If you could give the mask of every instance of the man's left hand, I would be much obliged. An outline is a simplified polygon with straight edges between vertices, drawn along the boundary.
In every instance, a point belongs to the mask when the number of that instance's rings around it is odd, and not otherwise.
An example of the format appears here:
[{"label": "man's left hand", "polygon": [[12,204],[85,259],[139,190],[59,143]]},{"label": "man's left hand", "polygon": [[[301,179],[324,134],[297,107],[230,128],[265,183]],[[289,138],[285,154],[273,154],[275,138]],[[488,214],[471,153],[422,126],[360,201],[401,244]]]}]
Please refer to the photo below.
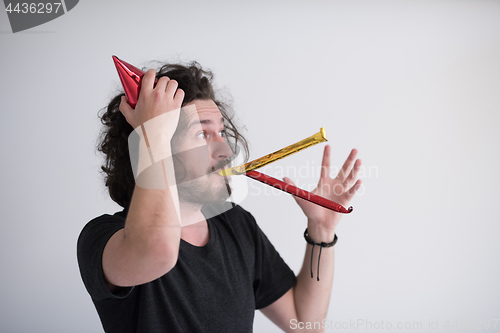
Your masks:
[{"label": "man's left hand", "polygon": [[[337,203],[347,208],[347,206],[355,194],[361,186],[361,179],[356,179],[362,163],[360,159],[356,159],[357,153],[357,149],[352,149],[344,164],[336,177],[332,179],[330,176],[330,156],[331,148],[328,144],[324,150],[320,178],[317,187],[311,192],[317,195],[321,196]],[[293,196],[297,203],[301,208],[308,219],[308,230],[309,234],[315,242],[319,242],[324,241],[328,242],[332,240],[337,226],[343,214],[320,206],[300,198]],[[293,181],[286,177],[283,179],[286,183],[294,185]]]}]

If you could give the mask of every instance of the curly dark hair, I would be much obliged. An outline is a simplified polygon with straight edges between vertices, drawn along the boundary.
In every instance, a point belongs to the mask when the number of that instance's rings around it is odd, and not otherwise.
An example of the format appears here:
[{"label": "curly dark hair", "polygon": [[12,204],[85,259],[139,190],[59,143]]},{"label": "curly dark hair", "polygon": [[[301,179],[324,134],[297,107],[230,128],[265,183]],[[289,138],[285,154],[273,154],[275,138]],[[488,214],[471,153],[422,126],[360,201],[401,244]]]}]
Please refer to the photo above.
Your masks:
[{"label": "curly dark hair", "polygon": [[[128,138],[133,129],[119,110],[121,97],[125,94],[122,92],[113,98],[100,118],[103,126],[99,139],[97,150],[105,154],[105,163],[100,167],[105,175],[105,184],[108,188],[111,199],[127,210],[131,200],[135,184],[128,147]],[[183,106],[195,100],[213,100],[218,107],[223,117],[227,141],[234,153],[238,152],[240,145],[244,152],[244,160],[248,161],[249,150],[247,141],[235,125],[234,114],[229,102],[225,102],[216,95],[212,86],[213,74],[210,70],[203,70],[199,63],[192,61],[189,65],[175,64],[165,64],[156,72],[156,78],[166,76],[178,82],[178,87],[185,92]],[[99,113],[105,109],[104,107]]]}]

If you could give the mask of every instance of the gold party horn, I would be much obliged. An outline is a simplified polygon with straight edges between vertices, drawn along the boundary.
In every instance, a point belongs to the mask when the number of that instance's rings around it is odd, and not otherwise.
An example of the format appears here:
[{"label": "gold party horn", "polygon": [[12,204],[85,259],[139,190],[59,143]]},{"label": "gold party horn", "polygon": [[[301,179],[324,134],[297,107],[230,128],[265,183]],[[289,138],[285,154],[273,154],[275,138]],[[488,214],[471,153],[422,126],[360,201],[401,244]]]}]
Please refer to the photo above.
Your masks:
[{"label": "gold party horn", "polygon": [[290,155],[319,143],[327,141],[326,133],[325,128],[321,128],[319,132],[309,137],[294,144],[288,146],[282,149],[255,160],[242,165],[231,168],[224,169],[219,171],[218,173],[223,176],[240,175],[259,168]]}]

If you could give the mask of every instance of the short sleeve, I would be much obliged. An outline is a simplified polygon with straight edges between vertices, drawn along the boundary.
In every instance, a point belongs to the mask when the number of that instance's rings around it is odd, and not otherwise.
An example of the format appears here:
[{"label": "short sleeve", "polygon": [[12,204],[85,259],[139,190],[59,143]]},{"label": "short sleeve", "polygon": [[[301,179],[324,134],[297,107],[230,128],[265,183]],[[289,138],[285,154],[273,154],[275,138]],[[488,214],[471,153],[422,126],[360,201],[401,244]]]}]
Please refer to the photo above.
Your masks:
[{"label": "short sleeve", "polygon": [[103,215],[92,220],[84,227],[78,239],[77,246],[77,255],[80,272],[84,284],[92,299],[97,300],[102,300],[108,298],[120,299],[125,297],[129,294],[133,287],[121,288],[116,294],[111,292],[107,287],[102,266],[102,256],[106,244],[113,234],[124,227],[125,219],[119,212],[114,215]]},{"label": "short sleeve", "polygon": [[254,287],[255,303],[255,309],[261,309],[271,304],[282,296],[296,284],[296,277],[294,273],[284,261],[261,229],[257,225],[255,243],[256,247]]}]

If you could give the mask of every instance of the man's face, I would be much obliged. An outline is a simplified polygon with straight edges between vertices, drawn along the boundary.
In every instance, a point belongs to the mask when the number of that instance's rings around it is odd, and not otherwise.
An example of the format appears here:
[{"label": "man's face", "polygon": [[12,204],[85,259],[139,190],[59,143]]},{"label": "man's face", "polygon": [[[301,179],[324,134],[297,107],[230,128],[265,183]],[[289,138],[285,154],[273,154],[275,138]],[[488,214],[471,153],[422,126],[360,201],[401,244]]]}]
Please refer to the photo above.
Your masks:
[{"label": "man's face", "polygon": [[172,151],[174,155],[174,165],[180,201],[199,204],[222,203],[230,196],[229,178],[221,176],[216,172],[226,166],[232,154],[230,147],[225,140],[223,118],[216,104],[211,100],[196,100],[184,106],[181,123],[182,129],[176,133],[172,141]]}]

